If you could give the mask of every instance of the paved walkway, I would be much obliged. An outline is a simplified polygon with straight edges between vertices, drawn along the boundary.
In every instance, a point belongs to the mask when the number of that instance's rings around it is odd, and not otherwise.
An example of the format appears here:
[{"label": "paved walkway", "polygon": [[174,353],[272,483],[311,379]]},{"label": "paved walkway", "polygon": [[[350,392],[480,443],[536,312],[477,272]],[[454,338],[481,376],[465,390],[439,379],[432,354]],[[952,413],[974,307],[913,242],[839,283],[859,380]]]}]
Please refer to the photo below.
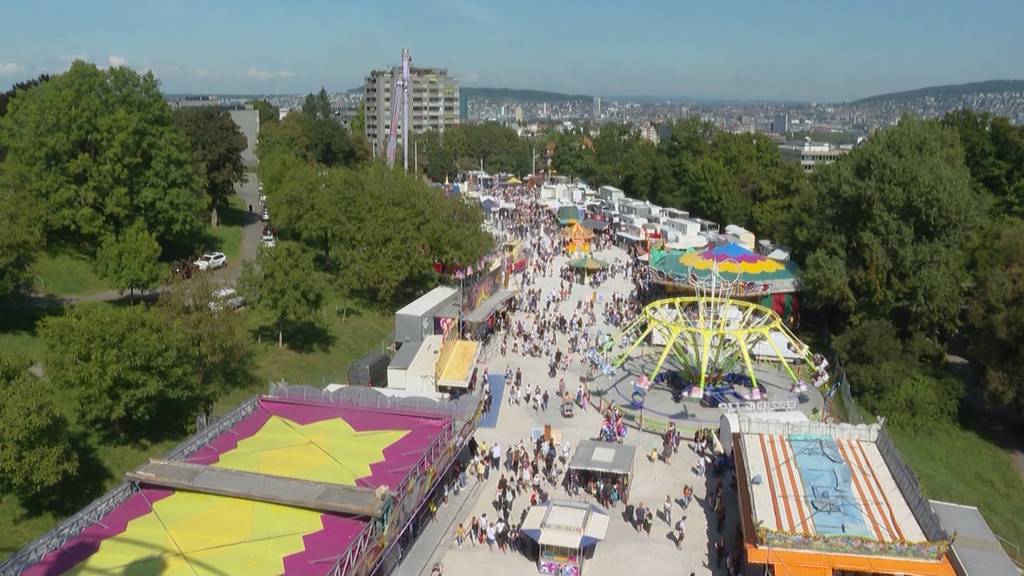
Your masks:
[{"label": "paved walkway", "polygon": [[[638,448],[630,502],[644,502],[658,511],[667,494],[678,499],[684,484],[693,485],[697,499],[685,512],[677,503],[673,512],[675,519],[686,516],[687,537],[679,551],[669,535],[670,527],[659,517],[650,536],[636,531],[622,518],[622,507],[609,511],[612,518],[605,541],[597,545],[595,556],[583,568],[587,576],[619,576],[632,573],[665,574],[724,574],[724,568],[719,571],[708,566],[709,542],[718,537],[714,526],[708,527],[713,514],[701,505],[706,493],[705,479],[694,475],[696,455],[683,447],[670,464],[649,461],[645,455],[662,444],[659,437],[633,430],[625,440]],[[563,440],[574,446],[579,440],[596,438],[602,418],[593,410],[576,410],[573,418],[561,418],[557,402],[552,402],[545,412],[524,404],[512,406],[503,401],[493,409],[495,428],[480,428],[476,437],[491,444],[497,441],[503,450],[511,443],[529,439],[531,430],[549,425],[562,434]],[[443,561],[446,575],[485,574],[496,576],[537,574],[535,561],[517,553],[489,551],[487,547],[464,544],[463,549],[454,548],[449,539]],[[559,375],[554,378],[548,376],[547,360],[509,353],[504,357],[496,353],[485,362],[494,379],[504,374],[506,366],[523,369],[523,386],[538,386],[555,397]],[[496,493],[485,486],[477,500],[462,516],[462,522],[468,524],[472,516],[486,513],[492,520],[497,514],[492,502]],[[599,303],[608,300],[614,292],[629,293],[632,285],[625,279],[617,276],[596,290]],[[570,315],[577,301],[593,296],[592,288],[575,285],[571,297],[559,307]],[[564,375],[568,389],[574,392],[583,370],[578,359]],[[522,495],[514,505],[511,518],[516,524],[528,505],[528,496]],[[558,288],[558,276],[538,279],[536,286],[545,292]],[[594,255],[608,261],[626,258],[621,250],[614,248]],[[736,528],[736,520],[729,517],[724,530],[730,543]],[[553,498],[567,498],[565,491],[552,488]],[[431,549],[438,544],[421,537],[420,542]],[[554,267],[556,271],[567,259],[558,256]],[[567,337],[558,335],[558,343],[565,350]],[[615,329],[605,325],[598,325],[606,333]],[[527,320],[525,314],[517,313],[515,319]],[[491,484],[497,476],[492,471]]]}]

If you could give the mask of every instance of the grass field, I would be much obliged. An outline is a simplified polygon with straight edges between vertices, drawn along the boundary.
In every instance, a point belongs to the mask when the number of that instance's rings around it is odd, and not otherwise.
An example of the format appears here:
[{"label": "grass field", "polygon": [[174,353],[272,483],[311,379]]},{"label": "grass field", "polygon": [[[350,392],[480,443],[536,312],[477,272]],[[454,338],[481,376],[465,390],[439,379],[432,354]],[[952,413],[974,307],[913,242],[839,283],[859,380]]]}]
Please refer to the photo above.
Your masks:
[{"label": "grass field", "polygon": [[890,431],[905,460],[917,474],[927,498],[977,506],[995,533],[1019,545],[1024,545],[1024,483],[1014,468],[1006,451],[973,432],[957,428],[928,434],[911,434]]},{"label": "grass field", "polygon": [[85,256],[69,252],[59,252],[51,254],[40,253],[30,271],[33,278],[33,287],[36,292],[58,296],[78,296],[98,293],[112,288],[108,282],[97,275],[94,271],[92,261]]}]

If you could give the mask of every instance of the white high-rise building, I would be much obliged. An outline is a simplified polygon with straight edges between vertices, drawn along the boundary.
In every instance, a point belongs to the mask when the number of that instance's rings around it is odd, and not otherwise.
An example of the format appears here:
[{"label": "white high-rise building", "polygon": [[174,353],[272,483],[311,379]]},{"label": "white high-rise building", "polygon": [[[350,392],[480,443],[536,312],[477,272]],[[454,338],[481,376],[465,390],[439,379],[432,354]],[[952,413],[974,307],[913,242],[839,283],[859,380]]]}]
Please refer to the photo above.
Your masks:
[{"label": "white high-rise building", "polygon": [[[409,133],[420,133],[430,130],[444,131],[446,127],[460,124],[460,93],[458,79],[449,77],[446,69],[411,67],[410,71],[409,114]],[[384,154],[390,130],[392,97],[395,75],[401,76],[401,68],[396,66],[388,70],[374,70],[366,77],[364,85],[365,120],[365,135],[376,156]],[[401,132],[399,128],[398,137],[400,146]]]}]

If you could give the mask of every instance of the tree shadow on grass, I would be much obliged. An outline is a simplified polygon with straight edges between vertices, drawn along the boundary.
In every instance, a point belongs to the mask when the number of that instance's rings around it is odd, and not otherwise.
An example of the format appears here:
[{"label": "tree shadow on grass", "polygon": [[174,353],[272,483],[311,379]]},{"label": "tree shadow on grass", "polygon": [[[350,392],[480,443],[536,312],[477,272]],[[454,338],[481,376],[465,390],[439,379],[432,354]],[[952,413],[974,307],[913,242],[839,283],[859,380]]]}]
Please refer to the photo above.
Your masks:
[{"label": "tree shadow on grass", "polygon": [[22,332],[37,336],[38,322],[50,316],[58,316],[64,314],[64,306],[59,299],[33,298],[25,298],[16,297],[0,301],[0,333],[15,333]]},{"label": "tree shadow on grass", "polygon": [[[306,353],[319,351],[324,352],[329,351],[336,341],[336,337],[322,324],[314,322],[288,322],[284,327],[283,338],[285,347],[299,353]],[[277,330],[271,326],[260,326],[252,332],[260,341],[276,344],[278,337]]]}]

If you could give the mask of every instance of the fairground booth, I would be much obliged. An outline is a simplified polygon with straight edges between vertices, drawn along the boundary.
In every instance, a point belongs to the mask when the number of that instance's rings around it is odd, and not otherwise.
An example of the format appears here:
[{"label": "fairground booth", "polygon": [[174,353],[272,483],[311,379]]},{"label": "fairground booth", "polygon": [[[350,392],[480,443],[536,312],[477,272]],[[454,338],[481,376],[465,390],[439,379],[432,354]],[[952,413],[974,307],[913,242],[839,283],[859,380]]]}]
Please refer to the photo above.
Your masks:
[{"label": "fairground booth", "polygon": [[66,574],[128,574],[144,576],[165,574],[355,576],[390,573],[410,547],[427,518],[428,503],[437,499],[441,479],[451,474],[450,467],[475,430],[481,413],[480,395],[466,397],[457,402],[444,403],[423,399],[386,398],[376,389],[352,386],[332,394],[312,388],[274,385],[268,395],[248,400],[217,422],[207,426],[159,460],[153,460],[126,474],[125,481],[0,564],[0,574],[35,576]]},{"label": "fairground booth", "polygon": [[591,242],[594,237],[594,232],[578,222],[574,222],[562,229],[562,234],[565,252],[571,256],[583,256],[591,252]]},{"label": "fairground booth", "polygon": [[568,466],[569,473],[574,474],[576,479],[580,486],[586,487],[589,482],[600,480],[607,484],[617,484],[621,487],[620,498],[624,503],[628,502],[629,492],[632,481],[636,448],[631,445],[612,442],[601,442],[590,440],[582,440],[577,444],[572,458]]},{"label": "fairground booth", "polygon": [[469,389],[472,383],[472,367],[479,354],[479,346],[477,342],[459,338],[459,319],[461,315],[461,294],[458,289],[446,286],[439,286],[399,310],[395,316],[395,353],[388,367],[387,386],[384,393],[396,395],[422,395],[430,397],[458,395]]},{"label": "fairground booth", "polygon": [[748,574],[769,574],[793,576],[954,576],[954,569],[947,555],[949,538],[927,500],[923,497],[913,474],[903,462],[881,425],[833,425],[817,422],[774,422],[740,416],[731,441],[735,459],[739,512]]},{"label": "fairground booth", "polygon": [[583,573],[585,560],[593,558],[597,543],[604,540],[609,520],[607,512],[599,506],[577,502],[553,500],[544,505],[534,506],[529,509],[520,528],[520,533],[536,543],[538,573],[559,576],[578,576]]}]

